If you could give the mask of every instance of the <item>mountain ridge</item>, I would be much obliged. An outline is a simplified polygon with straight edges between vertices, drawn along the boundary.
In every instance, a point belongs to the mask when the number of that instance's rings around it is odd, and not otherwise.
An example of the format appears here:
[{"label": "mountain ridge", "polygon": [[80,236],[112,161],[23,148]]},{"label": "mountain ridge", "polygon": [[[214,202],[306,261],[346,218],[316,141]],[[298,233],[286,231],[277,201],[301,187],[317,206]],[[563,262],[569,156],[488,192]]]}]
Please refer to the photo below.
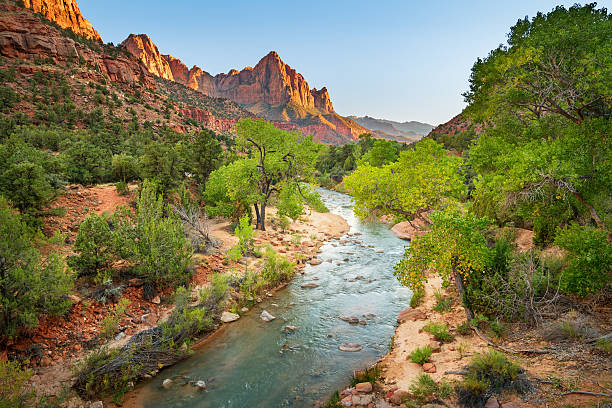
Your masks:
[{"label": "mountain ridge", "polygon": [[372,131],[377,136],[381,138],[394,140],[401,142],[410,143],[419,140],[424,137],[436,127],[426,123],[415,121],[411,121],[399,122],[386,119],[379,119],[368,116],[359,117],[352,115],[348,117],[360,125]]}]

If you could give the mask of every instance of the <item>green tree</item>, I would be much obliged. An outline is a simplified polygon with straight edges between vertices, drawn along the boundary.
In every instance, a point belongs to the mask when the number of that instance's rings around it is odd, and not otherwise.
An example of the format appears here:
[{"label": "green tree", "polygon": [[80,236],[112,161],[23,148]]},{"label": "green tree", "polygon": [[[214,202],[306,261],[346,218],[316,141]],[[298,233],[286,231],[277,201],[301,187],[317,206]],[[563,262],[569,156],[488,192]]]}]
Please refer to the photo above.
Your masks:
[{"label": "green tree", "polygon": [[372,166],[378,167],[382,167],[384,165],[389,164],[397,160],[398,154],[398,150],[393,142],[385,140],[375,140],[371,149],[365,154],[361,158],[360,163],[368,163]]},{"label": "green tree", "polygon": [[[254,206],[257,221],[256,225],[258,229],[265,230],[266,209],[273,194],[278,194],[285,186],[290,185],[292,181],[307,180],[312,178],[318,150],[311,137],[307,137],[297,132],[286,132],[276,128],[273,124],[262,119],[255,121],[247,118],[237,123],[236,128],[237,135],[236,142],[239,149],[243,149],[248,156],[237,160],[231,164],[234,174],[226,180],[229,197],[234,200],[244,197],[244,201]],[[299,194],[299,188],[295,191]]]},{"label": "green tree", "polygon": [[[239,224],[235,230],[235,234],[238,238],[238,242],[228,251],[228,258],[235,261],[239,261],[253,251],[253,238],[255,234],[254,230],[250,223],[248,215],[243,215],[240,219]],[[245,261],[245,278],[247,275],[248,262]]]},{"label": "green tree", "polygon": [[104,148],[95,145],[84,140],[66,140],[60,144],[66,168],[66,175],[71,182],[79,183],[89,185],[106,181],[110,179],[111,169],[111,152]]},{"label": "green tree", "polygon": [[394,273],[401,283],[414,290],[422,287],[430,271],[435,271],[447,285],[452,277],[455,283],[459,294],[463,299],[468,321],[474,317],[464,294],[466,285],[468,285],[472,274],[482,272],[487,267],[491,256],[483,233],[488,223],[486,219],[476,217],[472,214],[464,214],[458,211],[438,212],[431,215],[432,227],[428,233],[411,241],[411,245],[407,247],[403,258],[395,267]]},{"label": "green tree", "polygon": [[109,267],[113,257],[113,253],[112,234],[107,221],[102,217],[93,212],[80,224],[73,250],[79,254],[68,259],[69,265],[78,271],[80,276],[95,275],[105,270]]},{"label": "green tree", "polygon": [[118,154],[112,156],[111,171],[111,175],[112,179],[124,182],[128,182],[137,179],[139,175],[138,164],[137,159],[132,156],[127,154],[122,153]]},{"label": "green tree", "polygon": [[346,187],[356,200],[355,209],[357,214],[364,219],[374,215],[388,214],[403,219],[411,219],[415,217],[421,217],[423,212],[444,208],[451,205],[465,193],[465,187],[462,182],[461,168],[462,164],[461,158],[447,155],[441,145],[429,139],[424,139],[416,145],[415,149],[402,152],[397,162],[386,165],[381,168],[372,166],[368,164],[362,164],[349,176],[344,181]]},{"label": "green tree", "polygon": [[146,146],[142,162],[142,171],[143,177],[156,181],[161,187],[163,192],[167,192],[176,187],[185,179],[185,173],[188,168],[189,152],[187,147],[184,143],[180,142],[173,144],[161,142],[151,142]]},{"label": "green tree", "polygon": [[194,136],[194,140],[191,146],[192,160],[192,165],[193,173],[204,190],[206,181],[212,172],[221,166],[223,155],[223,150],[214,132],[208,129],[204,129]]},{"label": "green tree", "polygon": [[40,252],[32,243],[34,236],[30,229],[0,196],[0,334],[12,336],[18,334],[19,328],[31,328],[37,325],[39,316],[44,314],[61,315],[67,311],[70,303],[66,296],[71,290],[73,283],[73,279],[66,269],[64,260],[58,253],[52,252],[43,257]]}]

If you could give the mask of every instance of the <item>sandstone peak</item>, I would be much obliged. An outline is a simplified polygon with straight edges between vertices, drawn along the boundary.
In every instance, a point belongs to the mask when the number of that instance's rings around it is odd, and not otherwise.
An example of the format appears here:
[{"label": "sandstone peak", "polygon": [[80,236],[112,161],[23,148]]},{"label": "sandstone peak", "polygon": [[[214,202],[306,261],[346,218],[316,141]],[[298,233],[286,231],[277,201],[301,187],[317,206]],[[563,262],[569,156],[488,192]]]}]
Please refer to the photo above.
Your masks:
[{"label": "sandstone peak", "polygon": [[122,45],[125,46],[126,50],[141,61],[146,66],[150,73],[168,80],[174,80],[174,77],[168,61],[161,55],[157,47],[146,34],[130,34],[127,39],[123,41]]},{"label": "sandstone peak", "polygon": [[54,22],[63,28],[70,29],[75,33],[84,37],[96,40],[101,42],[102,40],[99,34],[87,19],[83,17],[75,0],[23,0],[24,6],[34,11],[43,15],[48,19]]}]

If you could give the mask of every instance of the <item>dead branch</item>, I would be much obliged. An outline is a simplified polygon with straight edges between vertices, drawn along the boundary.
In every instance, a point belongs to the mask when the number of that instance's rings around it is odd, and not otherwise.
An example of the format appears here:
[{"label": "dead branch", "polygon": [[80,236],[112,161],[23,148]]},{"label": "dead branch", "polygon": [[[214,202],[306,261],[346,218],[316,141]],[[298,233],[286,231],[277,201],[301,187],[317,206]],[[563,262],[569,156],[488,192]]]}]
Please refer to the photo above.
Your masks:
[{"label": "dead branch", "polygon": [[513,350],[494,344],[490,339],[480,332],[478,328],[474,326],[471,326],[472,330],[483,340],[490,346],[510,354],[545,354],[549,352],[548,350],[536,349],[529,349]]},{"label": "dead branch", "polygon": [[577,394],[594,396],[611,397],[612,397],[612,394],[604,393],[591,392],[587,391],[577,390],[571,390],[571,391],[564,393],[560,395],[564,396],[572,394]]}]

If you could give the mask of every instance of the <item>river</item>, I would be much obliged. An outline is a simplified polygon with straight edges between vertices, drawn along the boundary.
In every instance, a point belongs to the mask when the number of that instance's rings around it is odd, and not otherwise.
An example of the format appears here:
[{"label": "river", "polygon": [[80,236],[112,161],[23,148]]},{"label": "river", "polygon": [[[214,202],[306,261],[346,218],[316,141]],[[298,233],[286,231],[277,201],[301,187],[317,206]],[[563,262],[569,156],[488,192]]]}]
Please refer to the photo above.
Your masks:
[{"label": "river", "polygon": [[[323,201],[330,211],[345,218],[350,226],[350,235],[328,242],[321,247],[322,253],[318,256],[325,262],[316,266],[307,266],[304,275],[297,275],[286,289],[279,291],[274,298],[268,298],[219,333],[192,356],[159,374],[140,389],[142,406],[149,408],[234,408],[311,407],[316,400],[323,401],[336,390],[346,385],[354,371],[370,365],[387,352],[396,324],[396,315],[409,305],[411,291],[401,286],[393,275],[393,265],[401,259],[406,242],[395,237],[385,225],[378,223],[362,223],[353,212],[352,200],[349,196],[320,188]],[[176,375],[183,375],[195,380],[205,380],[209,386],[206,391],[177,384],[167,389],[161,387],[162,380]],[[356,342],[364,346],[360,352],[342,352],[338,348],[343,342]],[[258,317],[263,309],[278,317],[270,323],[264,322]],[[345,316],[356,316],[367,324],[349,324],[339,318]],[[287,324],[299,327],[295,333],[284,333],[283,329]],[[300,287],[306,282],[316,282],[320,287],[306,289]]]}]

